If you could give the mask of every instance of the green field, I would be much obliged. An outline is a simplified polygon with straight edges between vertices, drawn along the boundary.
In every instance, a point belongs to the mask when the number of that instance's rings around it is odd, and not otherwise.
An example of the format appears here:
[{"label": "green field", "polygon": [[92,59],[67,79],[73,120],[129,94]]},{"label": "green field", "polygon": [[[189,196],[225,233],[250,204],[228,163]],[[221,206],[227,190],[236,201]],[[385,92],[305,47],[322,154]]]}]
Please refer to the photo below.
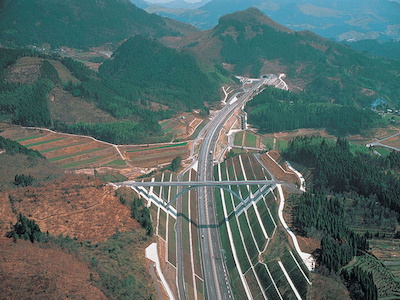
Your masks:
[{"label": "green field", "polygon": [[289,284],[289,283],[282,270],[279,265],[277,260],[273,260],[266,263],[275,282],[281,295],[282,295],[283,299],[296,299],[293,291]]},{"label": "green field", "polygon": [[391,151],[385,148],[377,147],[372,148],[375,150],[381,155],[385,157],[391,153]]},{"label": "green field", "polygon": [[247,252],[250,258],[252,264],[255,265],[258,261],[258,257],[259,253],[257,249],[257,247],[252,236],[249,225],[247,222],[246,216],[243,212],[238,218],[239,223],[241,231],[243,235],[243,241],[247,250]]},{"label": "green field", "polygon": [[282,140],[276,140],[275,149],[276,150],[283,151],[287,149],[288,147],[288,141]]},{"label": "green field", "polygon": [[281,255],[281,261],[289,275],[294,285],[299,293],[303,299],[305,299],[307,292],[307,287],[308,283],[304,276],[301,272],[298,266],[291,255],[288,250],[284,250],[282,257]]},{"label": "green field", "polygon": [[248,219],[252,230],[256,240],[258,247],[260,251],[263,251],[265,247],[267,241],[260,225],[253,206],[251,206],[247,211]]},{"label": "green field", "polygon": [[125,152],[129,153],[145,151],[149,151],[152,150],[168,148],[175,147],[183,146],[187,145],[187,142],[183,142],[183,143],[176,144],[166,145],[155,147],[148,147],[141,149],[132,150],[128,150]]},{"label": "green field", "polygon": [[253,298],[255,298],[260,294],[261,294],[260,286],[259,286],[255,275],[252,269],[251,269],[245,274],[245,278]]},{"label": "green field", "polygon": [[225,222],[220,225],[219,231],[220,229],[220,234],[222,246],[224,250],[225,259],[226,263],[227,269],[232,280],[236,280],[239,276],[238,270],[237,270],[232,251],[227,230],[227,226]]},{"label": "green field", "polygon": [[261,284],[268,299],[275,300],[280,300],[279,294],[276,290],[264,264],[259,263],[255,266],[255,270],[257,275],[260,280]]},{"label": "green field", "polygon": [[249,147],[256,148],[257,146],[257,135],[254,134],[250,132],[246,132],[244,144],[244,146]]},{"label": "green field", "polygon": [[235,133],[234,141],[234,145],[237,146],[242,146],[243,137],[244,135],[244,131],[240,131],[240,132]]},{"label": "green field", "polygon": [[[154,226],[155,229],[158,225],[157,220],[158,211],[159,209],[156,205],[152,204],[151,204],[149,208],[151,217],[152,223]],[[153,231],[156,232],[156,230]]]},{"label": "green field", "polygon": [[273,149],[274,143],[274,139],[272,138],[266,138],[262,137],[261,140],[262,144],[264,144],[266,149],[269,150]]},{"label": "green field", "polygon": [[89,158],[91,159],[82,160],[80,161],[67,164],[60,166],[63,168],[67,168],[80,166],[85,164],[89,164],[94,162],[104,157],[102,156],[97,156],[99,157]]},{"label": "green field", "polygon": [[218,222],[219,224],[223,223],[225,218],[224,217],[222,201],[221,193],[221,189],[219,188],[215,188],[214,193],[215,203],[217,212]]},{"label": "green field", "polygon": [[128,178],[121,174],[117,174],[119,173],[115,174],[111,174],[100,176],[99,177],[105,182],[119,182],[127,180]]},{"label": "green field", "polygon": [[117,159],[119,160],[115,160],[107,163],[103,166],[126,166],[126,161],[121,159]]},{"label": "green field", "polygon": [[54,138],[56,139],[52,139],[38,142],[24,145],[26,147],[31,147],[40,145],[53,142],[62,140],[65,138]]},{"label": "green field", "polygon": [[267,232],[268,237],[272,237],[273,233],[275,229],[275,225],[272,220],[264,201],[260,200],[261,201],[258,201],[256,205],[262,221],[266,232]]},{"label": "green field", "polygon": [[161,238],[165,240],[166,240],[166,225],[167,215],[165,211],[161,209],[160,208],[159,215],[159,226],[158,233]]},{"label": "green field", "polygon": [[249,261],[246,255],[245,249],[241,238],[238,225],[235,217],[230,219],[229,223],[230,225],[233,238],[233,240],[238,258],[243,273],[245,273],[251,266]]},{"label": "green field", "polygon": [[168,217],[168,261],[174,266],[176,266],[176,240],[175,227],[176,221],[173,217],[169,216]]}]

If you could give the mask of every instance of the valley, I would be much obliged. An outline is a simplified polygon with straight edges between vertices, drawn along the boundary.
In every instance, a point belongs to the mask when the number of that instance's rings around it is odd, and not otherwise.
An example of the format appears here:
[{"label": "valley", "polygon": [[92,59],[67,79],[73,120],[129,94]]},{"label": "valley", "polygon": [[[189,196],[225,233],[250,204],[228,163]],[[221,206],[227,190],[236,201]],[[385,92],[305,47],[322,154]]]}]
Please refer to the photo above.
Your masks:
[{"label": "valley", "polygon": [[[7,299],[77,298],[88,299],[394,299],[400,298],[399,257],[400,170],[399,61],[382,50],[382,57],[355,51],[350,47],[319,36],[319,31],[297,31],[297,25],[276,22],[264,13],[272,10],[278,17],[285,6],[288,18],[297,12],[313,18],[306,22],[335,19],[346,24],[341,30],[364,28],[360,19],[363,14],[375,19],[388,12],[389,5],[396,14],[397,3],[383,4],[377,13],[344,14],[340,3],[334,8],[306,1],[297,4],[268,1],[250,1],[255,7],[248,8],[249,3],[234,0],[228,8],[224,0],[213,0],[190,4],[177,1],[165,4],[168,9],[142,1],[114,0],[82,1],[17,0],[0,2],[0,251],[5,254],[0,263],[0,289]],[[180,22],[180,18],[193,17],[190,23],[202,29],[205,11],[210,25],[205,31]],[[389,17],[381,26],[396,26]]]}]

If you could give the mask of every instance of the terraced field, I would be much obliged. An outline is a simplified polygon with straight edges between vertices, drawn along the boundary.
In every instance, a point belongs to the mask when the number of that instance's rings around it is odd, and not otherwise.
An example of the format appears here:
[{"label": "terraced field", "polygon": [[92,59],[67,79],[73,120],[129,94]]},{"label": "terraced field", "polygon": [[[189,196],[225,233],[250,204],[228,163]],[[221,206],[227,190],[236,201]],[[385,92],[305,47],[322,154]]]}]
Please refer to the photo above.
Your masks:
[{"label": "terraced field", "polygon": [[180,143],[157,145],[131,146],[119,146],[120,149],[124,154],[135,166],[142,167],[156,167],[170,163],[176,156],[187,157],[189,154],[189,143],[185,142]]},{"label": "terraced field", "polygon": [[[350,269],[356,266],[360,267],[362,269],[372,273],[374,282],[378,289],[378,297],[381,299],[400,299],[400,282],[399,277],[394,275],[396,270],[391,270],[386,268],[382,265],[381,261],[377,259],[371,255],[365,254],[367,255],[357,256],[346,268]],[[397,273],[399,269],[398,259],[397,260]]]},{"label": "terraced field", "polygon": [[171,134],[175,140],[178,139],[182,140],[192,135],[195,131],[204,121],[198,117],[198,115],[191,113],[187,113],[177,118],[165,120],[160,122],[163,132],[167,134]]},{"label": "terraced field", "polygon": [[18,142],[27,147],[38,151],[44,155],[48,160],[64,168],[79,168],[108,166],[117,167],[122,167],[127,166],[125,162],[120,156],[114,147],[108,144],[85,137],[78,136],[59,133],[55,133],[45,130],[29,129],[18,126],[14,126],[5,124],[0,124],[1,135]]}]

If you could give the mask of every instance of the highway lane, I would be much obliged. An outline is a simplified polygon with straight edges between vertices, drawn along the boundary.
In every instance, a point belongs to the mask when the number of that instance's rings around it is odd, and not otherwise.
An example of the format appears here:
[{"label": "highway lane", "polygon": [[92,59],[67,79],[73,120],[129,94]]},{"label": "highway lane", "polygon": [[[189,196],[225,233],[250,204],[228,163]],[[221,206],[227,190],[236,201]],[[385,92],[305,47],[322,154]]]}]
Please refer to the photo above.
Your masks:
[{"label": "highway lane", "polygon": [[[226,268],[222,247],[220,243],[219,229],[207,227],[208,225],[217,223],[216,216],[216,209],[214,204],[213,192],[214,188],[207,186],[199,188],[199,224],[203,225],[200,231],[200,243],[203,272],[207,299],[231,299],[233,296]],[[213,154],[218,138],[220,132],[223,126],[231,115],[253,97],[255,91],[256,91],[266,83],[267,79],[263,79],[248,90],[233,103],[225,106],[214,118],[211,122],[210,128],[205,137],[201,146],[198,157],[199,162],[198,169],[198,180],[202,182],[213,181]]]}]

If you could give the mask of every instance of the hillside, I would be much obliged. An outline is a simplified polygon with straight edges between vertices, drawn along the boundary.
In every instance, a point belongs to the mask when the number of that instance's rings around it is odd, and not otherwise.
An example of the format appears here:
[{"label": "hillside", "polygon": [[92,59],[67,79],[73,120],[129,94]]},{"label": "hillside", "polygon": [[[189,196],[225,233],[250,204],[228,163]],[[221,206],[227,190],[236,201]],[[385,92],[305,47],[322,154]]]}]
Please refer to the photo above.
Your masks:
[{"label": "hillside", "polygon": [[89,0],[85,1],[73,0],[62,1],[54,0],[40,0],[36,1],[24,0],[2,1],[0,8],[0,39],[4,44],[15,45],[36,45],[41,46],[45,44],[55,47],[68,46],[82,49],[82,48],[117,42],[137,34],[156,37],[169,35],[176,37],[195,30],[192,26],[190,31],[188,25],[184,25],[181,32],[175,21],[171,26],[164,18],[157,15],[150,14],[137,7],[127,0]]},{"label": "hillside", "polygon": [[13,243],[12,239],[0,237],[0,247],[2,254],[2,271],[0,277],[0,287],[3,299],[57,299],[68,298],[72,296],[82,299],[94,298],[99,299],[108,299],[98,287],[97,288],[91,278],[100,278],[97,273],[89,269],[89,265],[80,261],[73,255],[62,252],[60,249],[47,249],[41,248],[27,241],[21,241],[17,243]]},{"label": "hillside", "polygon": [[400,62],[394,61],[370,58],[347,47],[325,39],[308,31],[302,32],[296,32],[279,25],[256,9],[252,8],[247,10],[223,16],[216,27],[210,30],[194,34],[182,40],[179,46],[184,47],[205,63],[213,64],[217,63],[233,71],[234,75],[244,75],[257,76],[270,73],[285,73],[292,90],[305,90],[318,96],[320,102],[334,102],[338,104],[354,105],[363,107],[367,107],[378,97],[382,97],[395,106],[400,104],[397,95],[400,89],[400,85],[397,79],[400,73]]},{"label": "hillside", "polygon": [[206,102],[212,102],[218,99],[217,81],[202,72],[193,58],[166,47],[156,41],[139,36],[135,36],[124,43],[115,52],[113,59],[106,61],[101,67],[99,73],[93,72],[81,63],[68,58],[63,58],[54,55],[50,56],[26,50],[15,50],[0,48],[0,75],[0,113],[1,120],[24,126],[41,126],[65,132],[90,135],[99,139],[118,144],[134,144],[174,140],[173,134],[165,134],[157,121],[172,117],[175,114],[184,110],[188,111],[194,108],[203,109]]},{"label": "hillside", "polygon": [[116,83],[130,85],[128,86],[136,87],[140,95],[146,95],[150,99],[155,98],[157,102],[164,104],[176,110],[186,110],[196,107],[200,109],[205,101],[216,101],[218,95],[217,86],[213,84],[199,68],[193,58],[188,55],[184,55],[180,54],[174,50],[166,47],[160,43],[138,36],[129,39],[114,52],[113,59],[103,63],[99,69],[100,76]]}]

